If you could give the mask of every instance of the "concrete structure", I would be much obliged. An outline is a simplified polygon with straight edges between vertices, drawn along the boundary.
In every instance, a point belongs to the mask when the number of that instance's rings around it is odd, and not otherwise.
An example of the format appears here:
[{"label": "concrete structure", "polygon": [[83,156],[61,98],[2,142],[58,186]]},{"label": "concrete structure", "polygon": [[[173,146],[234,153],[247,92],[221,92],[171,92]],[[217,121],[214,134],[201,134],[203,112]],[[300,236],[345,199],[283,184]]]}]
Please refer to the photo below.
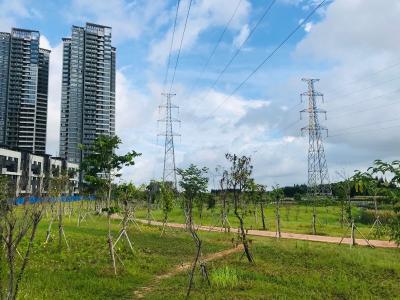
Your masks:
[{"label": "concrete structure", "polygon": [[64,171],[71,176],[70,180],[72,189],[73,189],[72,194],[78,194],[79,169],[79,165],[75,163],[71,163],[62,158],[52,157],[48,155],[39,155],[23,150],[21,151],[8,148],[0,148],[0,174],[9,177],[13,187],[15,188],[15,196],[25,195],[44,196],[47,194],[48,184],[48,179],[61,176]]},{"label": "concrete structure", "polygon": [[50,51],[39,48],[40,33],[38,31],[13,28],[10,33],[0,33],[0,144],[10,147],[22,149],[37,154],[44,154],[46,149],[47,110],[48,94],[48,85],[49,63]]},{"label": "concrete structure", "polygon": [[83,27],[73,26],[71,38],[63,38],[63,62],[60,137],[60,156],[70,162],[80,163],[85,154],[78,145],[90,146],[98,135],[115,135],[115,55],[116,49],[111,46],[111,27],[88,23]]}]

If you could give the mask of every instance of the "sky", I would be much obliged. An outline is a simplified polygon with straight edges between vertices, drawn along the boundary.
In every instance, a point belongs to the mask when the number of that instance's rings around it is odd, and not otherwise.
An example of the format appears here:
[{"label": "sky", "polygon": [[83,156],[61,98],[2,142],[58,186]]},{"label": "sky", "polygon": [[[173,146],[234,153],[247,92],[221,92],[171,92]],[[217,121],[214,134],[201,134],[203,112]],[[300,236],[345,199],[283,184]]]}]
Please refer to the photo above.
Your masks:
[{"label": "sky", "polygon": [[[72,25],[84,26],[87,21],[112,27],[112,41],[117,50],[116,129],[123,142],[119,153],[135,150],[142,153],[135,166],[123,169],[123,180],[139,184],[162,177],[163,159],[163,138],[156,135],[164,129],[157,120],[163,117],[158,108],[166,99],[160,94],[169,88],[178,52],[179,58],[172,90],[176,94],[172,101],[179,107],[174,116],[182,121],[173,130],[181,135],[175,138],[177,167],[183,168],[192,163],[210,168],[210,183],[216,184],[218,177],[217,166],[228,166],[223,154],[228,152],[251,156],[255,181],[269,186],[307,183],[307,161],[308,137],[301,135],[301,128],[307,125],[307,117],[298,112],[307,106],[300,102],[300,94],[308,88],[301,78],[319,78],[316,89],[324,95],[324,102],[317,102],[321,109],[327,110],[327,119],[321,116],[321,124],[328,129],[329,135],[323,139],[331,181],[336,181],[340,172],[350,176],[357,169],[365,170],[377,158],[389,161],[398,159],[400,119],[399,115],[400,71],[400,17],[400,2],[396,0],[364,0],[329,0],[241,86],[237,88],[252,72],[306,17],[320,1],[314,0],[193,0],[180,53],[180,44],[190,0],[181,0],[170,61],[168,84],[164,85],[176,8],[176,0],[51,0],[0,0],[0,31],[10,32],[11,27],[40,30],[42,47],[51,50],[49,88],[47,153],[58,155],[61,91],[62,45],[61,38],[70,36]],[[235,58],[219,79],[220,74],[235,53]],[[261,19],[270,5],[268,13]],[[215,53],[211,56],[219,40]]]}]

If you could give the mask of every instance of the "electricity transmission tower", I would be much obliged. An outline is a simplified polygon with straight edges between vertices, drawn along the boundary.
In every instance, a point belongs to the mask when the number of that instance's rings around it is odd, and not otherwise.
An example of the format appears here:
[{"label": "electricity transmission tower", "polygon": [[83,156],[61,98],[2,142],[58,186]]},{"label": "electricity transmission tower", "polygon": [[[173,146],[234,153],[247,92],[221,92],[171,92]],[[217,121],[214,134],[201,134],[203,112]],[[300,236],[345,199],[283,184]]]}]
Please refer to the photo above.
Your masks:
[{"label": "electricity transmission tower", "polygon": [[314,90],[314,83],[319,81],[319,79],[307,79],[303,78],[302,81],[306,82],[308,86],[308,91],[301,94],[301,99],[303,102],[303,97],[308,97],[308,107],[299,113],[308,113],[309,122],[308,126],[302,128],[302,133],[307,132],[309,137],[308,162],[308,192],[310,196],[332,195],[327,164],[324,149],[322,137],[322,131],[328,132],[326,128],[320,125],[318,116],[321,114],[325,114],[325,120],[326,118],[326,111],[317,108],[317,98],[320,97],[324,102],[323,94]]},{"label": "electricity transmission tower", "polygon": [[175,160],[174,136],[181,136],[173,131],[173,123],[181,123],[178,119],[173,117],[173,113],[172,113],[174,109],[179,109],[179,107],[175,105],[171,102],[171,98],[177,94],[170,93],[162,93],[162,95],[166,97],[166,102],[162,105],[159,106],[160,111],[165,110],[164,118],[157,121],[165,123],[165,131],[157,135],[161,136],[165,136],[164,152],[163,175],[163,182],[171,182],[176,189],[177,187],[176,167]]}]

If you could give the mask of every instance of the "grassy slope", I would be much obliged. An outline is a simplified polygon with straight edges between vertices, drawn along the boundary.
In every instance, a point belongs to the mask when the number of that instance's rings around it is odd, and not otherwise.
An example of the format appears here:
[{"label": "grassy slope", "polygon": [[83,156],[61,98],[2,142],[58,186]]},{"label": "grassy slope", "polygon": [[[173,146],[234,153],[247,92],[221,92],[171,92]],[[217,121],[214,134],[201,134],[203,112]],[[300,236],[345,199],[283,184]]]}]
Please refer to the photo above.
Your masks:
[{"label": "grassy slope", "polygon": [[[311,225],[312,219],[312,207],[296,205],[281,206],[280,214],[281,216],[281,231],[286,232],[303,233],[312,234],[312,229]],[[340,214],[340,207],[336,206],[331,206],[327,207],[317,207],[317,217],[318,221],[317,228],[317,233],[320,235],[342,236],[346,228],[342,228],[339,222]],[[204,208],[201,225],[210,225],[221,226],[218,219],[220,212],[220,208],[217,208],[212,211]],[[275,207],[270,204],[265,209],[265,214],[267,230],[276,231],[275,220]],[[249,214],[245,219],[246,228],[250,229],[262,229],[262,224],[259,207],[257,210],[257,223],[254,214]],[[169,222],[185,223],[184,217],[181,209],[175,207],[169,218]],[[238,227],[238,222],[231,209],[228,219],[232,227]],[[365,235],[367,235],[371,226],[357,223],[359,230]],[[137,209],[136,217],[144,219],[147,218],[147,209]],[[159,221],[163,219],[161,210],[155,210],[151,212],[155,219]],[[356,219],[359,212],[358,208],[353,208],[353,213]],[[195,212],[195,220],[199,225],[200,219],[197,212]],[[362,238],[358,233],[357,238]],[[387,237],[381,237],[381,239],[387,239]]]}]

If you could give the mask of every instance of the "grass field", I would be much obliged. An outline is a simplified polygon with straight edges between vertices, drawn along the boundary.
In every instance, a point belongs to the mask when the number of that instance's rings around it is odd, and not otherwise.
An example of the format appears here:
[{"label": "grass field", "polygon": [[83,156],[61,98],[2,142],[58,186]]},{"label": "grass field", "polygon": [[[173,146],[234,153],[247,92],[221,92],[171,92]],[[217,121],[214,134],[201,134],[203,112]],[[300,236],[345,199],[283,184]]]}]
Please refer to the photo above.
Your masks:
[{"label": "grass field", "polygon": [[[372,249],[361,247],[351,249],[347,246],[328,245],[319,243],[255,238],[252,247],[256,261],[256,265],[250,265],[244,260],[240,261],[240,254],[236,254],[208,263],[212,285],[212,289],[197,275],[192,299],[248,299],[285,298],[335,298],[339,299],[360,298],[390,299],[400,297],[400,249]],[[119,275],[115,277],[110,263],[106,241],[107,225],[105,217],[92,217],[78,228],[76,224],[76,218],[65,219],[65,232],[71,247],[70,252],[64,248],[63,255],[57,253],[57,240],[53,240],[47,245],[43,244],[49,219],[44,219],[41,223],[29,265],[22,283],[19,299],[134,299],[134,291],[143,287],[151,286],[155,276],[168,272],[181,264],[192,260],[195,252],[194,246],[189,233],[179,230],[160,237],[160,228],[141,226],[142,232],[131,226],[129,233],[134,243],[135,251],[133,256],[124,244],[119,244],[116,251],[125,265],[118,264]],[[162,281],[151,291],[143,296],[147,299],[182,299],[186,289],[188,280],[187,271]],[[204,255],[221,251],[232,247],[232,234],[200,232],[200,236],[204,241]],[[119,228],[118,221],[113,221],[114,236],[118,233]],[[53,234],[56,239],[56,225],[53,226]],[[224,281],[225,273],[230,274]]]},{"label": "grass field", "polygon": [[[297,205],[282,205],[280,210],[281,220],[281,231],[286,232],[312,234],[312,207]],[[321,235],[342,236],[346,228],[341,226],[340,221],[340,206],[328,206],[326,207],[317,207],[317,234]],[[194,216],[196,224],[221,226],[220,216],[221,212],[221,208],[216,208],[212,210],[203,209],[201,221],[198,213],[195,209]],[[261,213],[258,207],[256,213],[249,213],[245,219],[246,228],[251,229],[262,229]],[[267,231],[276,231],[275,212],[275,206],[270,204],[264,208]],[[184,223],[185,218],[181,208],[175,207],[169,216],[169,222]],[[372,226],[359,223],[357,220],[360,210],[353,207],[352,212],[359,229],[366,237]],[[152,210],[152,217],[158,221],[163,221],[163,213],[159,208]],[[232,227],[238,227],[238,222],[231,209],[228,216],[228,219]],[[146,208],[142,208],[136,210],[136,217],[142,219],[147,219],[147,212]],[[388,239],[388,237],[384,236],[379,239]]]}]

